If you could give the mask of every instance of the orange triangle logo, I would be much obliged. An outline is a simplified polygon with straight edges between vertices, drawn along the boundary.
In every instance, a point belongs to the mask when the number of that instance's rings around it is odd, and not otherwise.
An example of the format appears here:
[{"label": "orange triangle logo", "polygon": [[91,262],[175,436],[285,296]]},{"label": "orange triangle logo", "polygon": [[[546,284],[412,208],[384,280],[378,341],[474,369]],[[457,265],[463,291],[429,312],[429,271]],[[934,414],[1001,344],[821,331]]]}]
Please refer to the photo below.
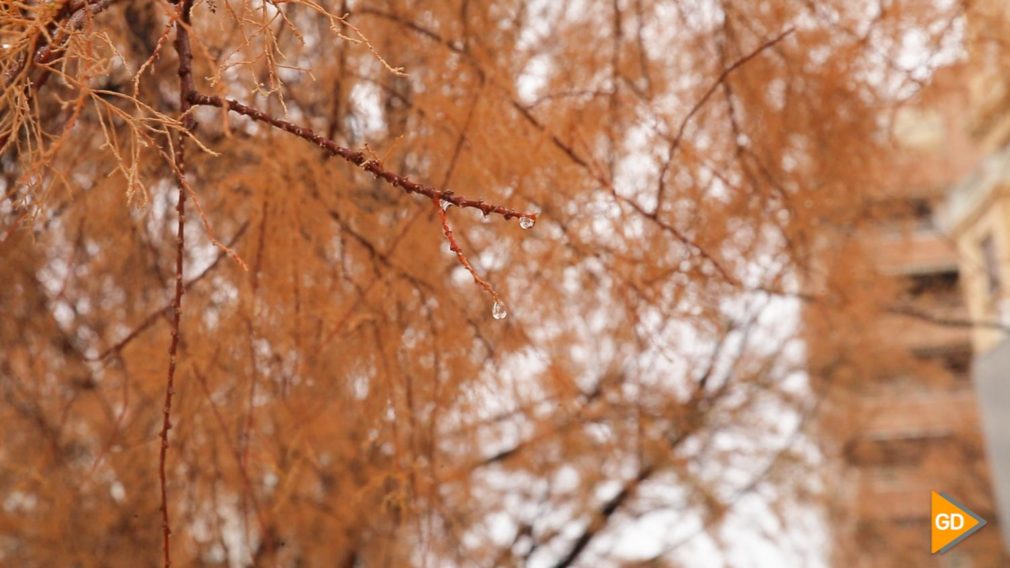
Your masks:
[{"label": "orange triangle logo", "polygon": [[983,527],[986,521],[947,495],[933,491],[931,495],[931,550],[933,554],[946,552],[960,542]]}]

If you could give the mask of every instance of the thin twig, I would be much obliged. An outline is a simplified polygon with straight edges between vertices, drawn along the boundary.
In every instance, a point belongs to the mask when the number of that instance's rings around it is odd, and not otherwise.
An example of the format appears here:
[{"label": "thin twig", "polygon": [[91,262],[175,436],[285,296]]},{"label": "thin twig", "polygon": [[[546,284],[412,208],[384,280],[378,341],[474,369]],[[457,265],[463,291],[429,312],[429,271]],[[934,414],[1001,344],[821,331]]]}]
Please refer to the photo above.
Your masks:
[{"label": "thin twig", "polygon": [[450,249],[464,268],[470,273],[476,284],[490,295],[495,303],[504,305],[499,296],[490,283],[479,275],[463,252],[455,238],[452,230],[449,224],[446,208],[438,199],[433,199],[433,203],[439,215],[444,235],[449,244]]},{"label": "thin twig", "polygon": [[[168,316],[174,306],[174,302],[170,302],[161,308],[148,314],[136,327],[120,340],[95,356],[85,356],[86,361],[102,361],[112,355],[121,353],[127,345],[156,323],[161,316]],[[210,265],[199,274],[185,283],[183,292],[188,292],[194,285],[206,277],[223,259],[228,254],[222,250]],[[245,221],[228,243],[229,247],[234,246],[246,231],[249,225],[249,221]]]},{"label": "thin twig", "polygon": [[485,215],[497,214],[506,219],[526,217],[536,220],[537,214],[529,211],[522,211],[488,203],[483,200],[468,199],[451,192],[418,182],[384,168],[379,160],[368,159],[365,153],[341,146],[334,141],[310,129],[273,116],[233,100],[192,92],[188,101],[194,105],[212,106],[222,108],[284,130],[315,144],[330,154],[339,157],[368,172],[407,193],[423,195],[431,199],[445,201],[462,208],[473,208],[482,211]]},{"label": "thin twig", "polygon": [[740,68],[759,55],[777,44],[794,32],[796,28],[789,28],[776,36],[766,41],[750,52],[723,69],[721,73],[709,87],[700,99],[698,99],[681,122],[674,138],[669,147],[666,160],[663,168],[659,175],[660,183],[655,206],[652,215],[658,215],[663,201],[665,185],[662,181],[666,174],[674,156],[684,137],[687,128],[693,118],[734,71]]}]

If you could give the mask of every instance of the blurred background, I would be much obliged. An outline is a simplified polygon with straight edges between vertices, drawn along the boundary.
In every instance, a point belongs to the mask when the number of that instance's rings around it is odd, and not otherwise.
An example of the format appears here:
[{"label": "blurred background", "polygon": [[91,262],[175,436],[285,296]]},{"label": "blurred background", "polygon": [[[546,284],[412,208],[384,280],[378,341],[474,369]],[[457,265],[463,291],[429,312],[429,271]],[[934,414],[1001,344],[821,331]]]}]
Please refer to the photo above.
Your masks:
[{"label": "blurred background", "polygon": [[[1001,0],[760,0],[489,1],[27,0],[0,3],[0,564],[14,566],[158,566],[283,566],[895,566],[993,567],[1010,565],[1010,7]],[[930,555],[930,491],[949,494],[991,523],[946,553]]]}]

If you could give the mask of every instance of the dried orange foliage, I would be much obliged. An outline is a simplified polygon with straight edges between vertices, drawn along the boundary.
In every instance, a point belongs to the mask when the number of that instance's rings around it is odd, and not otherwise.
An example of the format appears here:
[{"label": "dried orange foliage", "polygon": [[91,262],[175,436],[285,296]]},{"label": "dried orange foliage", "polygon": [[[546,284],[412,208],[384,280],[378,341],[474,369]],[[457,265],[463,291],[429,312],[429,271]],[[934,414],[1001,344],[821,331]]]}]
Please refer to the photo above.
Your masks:
[{"label": "dried orange foliage", "polygon": [[[920,85],[889,58],[909,30],[929,30],[928,49],[941,51],[959,7],[918,6],[873,15],[862,2],[568,2],[232,1],[22,1],[0,5],[0,137],[4,198],[0,206],[0,562],[12,565],[152,565],[214,565],[345,566],[578,564],[685,557],[700,536],[726,545],[722,524],[737,502],[755,494],[784,506],[814,489],[807,424],[817,405],[802,379],[806,362],[795,335],[802,282],[816,281],[817,236],[824,224],[855,228],[889,182],[888,114]],[[851,283],[829,282],[814,300],[839,313],[882,308],[886,290],[835,297]],[[622,545],[648,521],[663,528],[645,550]],[[509,307],[507,319],[492,318],[493,302]],[[168,508],[161,511],[159,464]]]}]

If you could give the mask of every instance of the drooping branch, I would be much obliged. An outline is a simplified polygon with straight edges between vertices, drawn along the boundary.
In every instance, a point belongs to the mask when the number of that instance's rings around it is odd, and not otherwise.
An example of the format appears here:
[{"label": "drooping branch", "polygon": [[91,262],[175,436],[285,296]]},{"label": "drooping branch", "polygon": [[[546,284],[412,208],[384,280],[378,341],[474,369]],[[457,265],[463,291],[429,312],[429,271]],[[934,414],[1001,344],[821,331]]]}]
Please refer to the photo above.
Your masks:
[{"label": "drooping branch", "polygon": [[433,199],[434,206],[438,212],[443,232],[451,251],[456,257],[461,265],[467,270],[474,280],[477,285],[490,295],[495,304],[494,313],[496,320],[500,314],[505,314],[504,309],[504,305],[499,296],[490,283],[479,275],[463,252],[457,241],[449,224],[447,211],[448,205],[443,203],[436,199]]},{"label": "drooping branch", "polygon": [[367,158],[365,153],[345,147],[307,127],[303,127],[248,106],[234,100],[191,92],[187,100],[193,105],[212,106],[225,109],[286,131],[315,144],[331,155],[337,156],[366,171],[409,194],[419,194],[438,201],[445,201],[462,208],[471,208],[480,210],[486,215],[497,214],[508,220],[514,218],[535,220],[538,214],[534,212],[517,210],[479,200],[469,199],[446,190],[441,190],[400,175],[387,169],[377,160]]}]

